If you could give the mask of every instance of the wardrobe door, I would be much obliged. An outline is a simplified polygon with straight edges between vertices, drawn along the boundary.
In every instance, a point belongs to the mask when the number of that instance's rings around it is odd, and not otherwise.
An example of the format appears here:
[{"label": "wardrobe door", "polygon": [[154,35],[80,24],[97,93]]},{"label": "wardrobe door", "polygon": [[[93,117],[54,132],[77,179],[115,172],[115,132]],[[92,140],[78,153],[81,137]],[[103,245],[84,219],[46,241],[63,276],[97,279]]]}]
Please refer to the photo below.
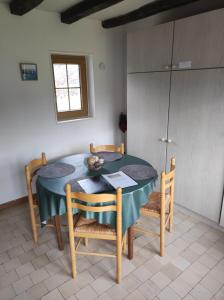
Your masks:
[{"label": "wardrobe door", "polygon": [[158,171],[158,175],[165,168],[166,152],[166,143],[161,141],[162,138],[166,139],[167,133],[168,109],[169,101],[170,72],[154,72],[156,73],[134,74],[129,74],[128,77],[127,106],[127,121],[128,125],[127,136],[127,148],[128,154],[140,157],[146,160],[153,165],[153,167]]},{"label": "wardrobe door", "polygon": [[172,73],[170,104],[169,127],[168,134],[171,141],[168,148],[168,160],[172,155],[176,156],[177,171],[176,172],[176,189],[175,202],[216,222],[219,222],[223,192],[224,174],[224,69],[211,69],[210,70],[178,71]]},{"label": "wardrobe door", "polygon": [[169,70],[171,63],[172,50],[173,32],[173,23],[168,23],[152,27],[151,27],[144,31],[139,31],[131,32],[127,34],[127,73],[142,72]]},{"label": "wardrobe door", "polygon": [[174,39],[173,61],[173,65],[178,69],[187,68],[187,69],[192,68],[196,69],[201,68],[223,67],[224,65],[224,9],[220,10],[214,11],[179,20],[175,22]]}]

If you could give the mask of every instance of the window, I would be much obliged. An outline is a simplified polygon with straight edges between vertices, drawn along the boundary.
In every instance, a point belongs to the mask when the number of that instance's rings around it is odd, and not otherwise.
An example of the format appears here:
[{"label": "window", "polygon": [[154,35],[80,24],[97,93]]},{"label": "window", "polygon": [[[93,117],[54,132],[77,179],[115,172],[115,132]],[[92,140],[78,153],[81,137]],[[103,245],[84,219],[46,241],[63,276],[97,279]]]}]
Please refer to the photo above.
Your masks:
[{"label": "window", "polygon": [[57,120],[62,121],[88,117],[87,77],[86,76],[86,60],[85,56],[58,55],[53,55],[51,56],[53,68],[54,82],[54,87],[56,100],[57,114]]}]

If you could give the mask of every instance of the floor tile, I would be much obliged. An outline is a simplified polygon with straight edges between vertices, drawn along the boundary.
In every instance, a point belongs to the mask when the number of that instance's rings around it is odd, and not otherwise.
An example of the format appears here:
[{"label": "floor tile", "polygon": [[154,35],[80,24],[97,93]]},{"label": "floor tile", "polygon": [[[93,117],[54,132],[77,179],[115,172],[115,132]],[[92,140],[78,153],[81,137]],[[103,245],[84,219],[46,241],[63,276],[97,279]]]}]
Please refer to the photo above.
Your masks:
[{"label": "floor tile", "polygon": [[148,280],[140,286],[137,290],[147,299],[150,300],[155,298],[161,291],[159,287],[153,282],[150,280]]},{"label": "floor tile", "polygon": [[161,272],[159,272],[152,277],[151,280],[152,281],[161,289],[162,289],[167,286],[170,282],[171,280],[164,274],[160,271]]},{"label": "floor tile", "polygon": [[16,246],[18,247],[14,247],[8,250],[8,254],[11,259],[20,255],[24,253],[24,249],[20,246]]},{"label": "floor tile", "polygon": [[164,266],[161,270],[161,272],[167,276],[170,280],[173,280],[178,277],[178,276],[181,272],[181,270],[172,263],[168,263],[168,264]]},{"label": "floor tile", "polygon": [[143,265],[143,266],[138,267],[133,273],[141,282],[145,282],[147,279],[151,278],[153,274],[150,271],[148,267],[147,269],[147,267]]},{"label": "floor tile", "polygon": [[131,292],[137,289],[142,283],[132,272],[131,274],[130,274],[124,278],[122,279],[121,283],[120,283],[122,287],[124,287],[127,291]]},{"label": "floor tile", "polygon": [[166,288],[162,290],[160,294],[159,293],[157,297],[161,300],[181,300],[181,297],[177,295],[174,291],[174,290],[169,287],[166,287]]},{"label": "floor tile", "polygon": [[97,299],[98,295],[97,294],[94,290],[93,288],[88,285],[86,286],[79,291],[76,295],[76,297],[80,300],[92,300]]},{"label": "floor tile", "polygon": [[62,296],[58,290],[56,289],[52,291],[46,295],[41,298],[41,300],[64,300]]},{"label": "floor tile", "polygon": [[44,280],[44,283],[48,290],[51,291],[63,284],[64,282],[70,279],[71,278],[67,275],[63,273],[58,273]]},{"label": "floor tile", "polygon": [[0,264],[6,263],[6,262],[10,260],[9,256],[7,252],[2,252],[4,253],[0,253]]},{"label": "floor tile", "polygon": [[172,264],[173,264],[179,269],[183,271],[190,266],[189,260],[188,262],[185,258],[184,258],[180,256],[178,256],[172,259]]},{"label": "floor tile", "polygon": [[183,298],[185,296],[190,292],[191,288],[192,288],[190,284],[189,284],[181,278],[179,277],[173,281],[170,285],[170,286],[175,292],[177,294],[181,297]]},{"label": "floor tile", "polygon": [[36,284],[48,278],[49,276],[49,274],[45,269],[41,268],[43,269],[39,269],[35,271],[30,274],[31,280],[32,280],[34,284]]},{"label": "floor tile", "polygon": [[115,285],[108,290],[107,293],[112,300],[119,300],[123,299],[128,295],[128,291],[119,285],[117,284]]},{"label": "floor tile", "polygon": [[214,298],[215,297],[214,299],[217,300],[223,300],[224,298],[224,286],[215,294]]},{"label": "floor tile", "polygon": [[33,266],[29,261],[28,263],[24,264],[23,265],[16,268],[16,271],[20,278],[24,277],[24,276],[29,274],[34,271],[35,271],[34,267]]},{"label": "floor tile", "polygon": [[182,274],[178,277],[182,279],[192,287],[198,284],[198,282],[202,279],[200,278],[202,277],[197,274],[192,272],[189,269],[185,270]]},{"label": "floor tile", "polygon": [[135,290],[135,291],[127,295],[124,299],[131,300],[145,300],[146,298],[137,290]]},{"label": "floor tile", "polygon": [[212,294],[204,287],[200,284],[199,284],[193,288],[190,293],[195,299],[200,300],[208,300],[212,299]]},{"label": "floor tile", "polygon": [[15,296],[15,292],[13,288],[11,287],[13,286],[7,286],[9,287],[1,288],[0,291],[0,299],[5,300],[7,300],[11,299]]},{"label": "floor tile", "polygon": [[109,278],[106,278],[103,276],[95,280],[91,283],[92,288],[96,291],[98,295],[100,295],[110,288],[116,283],[114,282]]},{"label": "floor tile", "polygon": [[18,257],[11,259],[7,261],[3,264],[3,266],[6,272],[8,272],[15,269],[20,266],[21,266],[21,263]]},{"label": "floor tile", "polygon": [[3,288],[8,286],[19,279],[19,278],[18,274],[14,271],[16,270],[13,270],[9,272],[4,274],[1,276],[0,277],[0,288]]},{"label": "floor tile", "polygon": [[33,284],[29,276],[28,275],[19,280],[13,283],[13,287],[17,295],[18,295],[26,290],[32,286]]},{"label": "floor tile", "polygon": [[34,285],[27,290],[26,293],[29,299],[40,299],[40,298],[48,293],[48,291],[44,284],[42,283],[37,283],[39,284]]},{"label": "floor tile", "polygon": [[201,285],[210,291],[212,295],[213,295],[218,292],[218,291],[222,286],[223,285],[222,282],[219,281],[214,278],[211,274],[207,274],[200,282]]},{"label": "floor tile", "polygon": [[34,269],[39,269],[49,264],[50,262],[50,261],[46,255],[47,254],[43,254],[43,255],[36,257],[31,261],[33,265],[36,268]]},{"label": "floor tile", "polygon": [[71,279],[67,281],[60,286],[59,285],[58,289],[64,298],[66,299],[77,293],[80,289],[78,285],[74,279],[72,277]]}]

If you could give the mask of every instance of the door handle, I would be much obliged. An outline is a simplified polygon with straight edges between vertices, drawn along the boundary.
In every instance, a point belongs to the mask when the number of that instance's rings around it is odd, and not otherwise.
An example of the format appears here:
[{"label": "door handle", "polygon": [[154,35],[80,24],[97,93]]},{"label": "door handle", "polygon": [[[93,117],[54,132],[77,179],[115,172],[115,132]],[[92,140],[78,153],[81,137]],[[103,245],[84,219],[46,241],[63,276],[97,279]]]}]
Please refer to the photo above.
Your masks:
[{"label": "door handle", "polygon": [[173,142],[172,139],[167,139],[163,137],[158,140],[161,142],[168,143],[172,143]]},{"label": "door handle", "polygon": [[158,140],[161,142],[165,142],[163,143],[167,142],[167,139],[163,137]]}]

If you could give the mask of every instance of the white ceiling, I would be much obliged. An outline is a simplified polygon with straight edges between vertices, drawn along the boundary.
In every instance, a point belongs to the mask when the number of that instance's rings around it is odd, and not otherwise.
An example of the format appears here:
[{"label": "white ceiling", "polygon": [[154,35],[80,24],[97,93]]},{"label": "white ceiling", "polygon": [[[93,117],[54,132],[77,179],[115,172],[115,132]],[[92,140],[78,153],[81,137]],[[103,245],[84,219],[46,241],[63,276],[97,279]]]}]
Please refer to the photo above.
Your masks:
[{"label": "white ceiling", "polygon": [[[121,15],[129,12],[155,0],[124,0],[122,2],[112,6],[97,13],[90,15],[89,18],[97,19],[100,20],[104,20],[113,17]],[[37,9],[45,11],[60,13],[61,12],[75,4],[76,4],[82,1],[79,0],[44,0],[37,8]],[[8,3],[11,1],[9,0],[0,0],[0,2],[4,3]],[[90,1],[92,0],[87,0]]]}]

